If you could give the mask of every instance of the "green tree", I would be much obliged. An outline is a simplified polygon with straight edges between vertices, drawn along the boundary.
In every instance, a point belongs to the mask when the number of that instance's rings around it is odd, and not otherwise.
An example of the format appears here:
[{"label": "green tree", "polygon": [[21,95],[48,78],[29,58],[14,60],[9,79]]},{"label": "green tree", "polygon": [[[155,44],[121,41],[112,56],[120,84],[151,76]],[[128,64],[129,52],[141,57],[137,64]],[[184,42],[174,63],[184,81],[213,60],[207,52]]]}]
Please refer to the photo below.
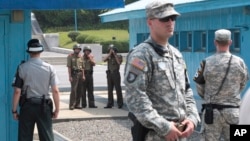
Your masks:
[{"label": "green tree", "polygon": [[138,1],[140,0],[125,0],[125,5]]}]

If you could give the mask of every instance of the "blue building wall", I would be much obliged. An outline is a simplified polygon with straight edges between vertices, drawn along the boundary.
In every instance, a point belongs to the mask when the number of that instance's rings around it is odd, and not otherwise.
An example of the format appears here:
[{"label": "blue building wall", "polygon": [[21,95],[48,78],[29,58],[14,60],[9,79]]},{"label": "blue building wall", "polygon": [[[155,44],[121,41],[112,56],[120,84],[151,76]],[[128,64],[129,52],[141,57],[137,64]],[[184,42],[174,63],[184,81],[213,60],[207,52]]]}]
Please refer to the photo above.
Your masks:
[{"label": "blue building wall", "polygon": [[1,114],[0,119],[0,123],[1,127],[0,130],[0,134],[1,140],[6,141],[13,140],[17,140],[17,121],[13,121],[11,110],[12,105],[13,90],[11,86],[12,80],[16,70],[16,66],[20,63],[21,60],[27,60],[27,55],[25,51],[26,49],[26,43],[31,37],[31,29],[30,12],[32,11],[27,10],[23,11],[24,19],[22,22],[12,22],[12,10],[2,10],[0,13],[0,27],[1,25],[0,32],[0,63],[1,67],[0,72],[1,76],[0,83],[0,112]]},{"label": "blue building wall", "polygon": [[[192,88],[193,88],[195,97],[200,108],[201,99],[197,96],[195,85],[192,79],[202,59],[214,53],[215,53],[216,49],[214,45],[214,31],[221,28],[225,28],[231,30],[233,43],[230,49],[232,53],[243,58],[245,61],[248,67],[250,67],[250,60],[249,56],[250,48],[250,31],[247,26],[250,26],[250,11],[248,6],[241,7],[229,8],[224,8],[216,10],[211,10],[181,14],[177,19],[174,36],[168,41],[176,47],[181,51],[186,61]],[[135,19],[129,19],[130,43],[130,48],[132,48],[139,43],[148,38],[149,32],[146,21],[146,18],[139,18]],[[249,88],[249,82],[247,86]]]}]

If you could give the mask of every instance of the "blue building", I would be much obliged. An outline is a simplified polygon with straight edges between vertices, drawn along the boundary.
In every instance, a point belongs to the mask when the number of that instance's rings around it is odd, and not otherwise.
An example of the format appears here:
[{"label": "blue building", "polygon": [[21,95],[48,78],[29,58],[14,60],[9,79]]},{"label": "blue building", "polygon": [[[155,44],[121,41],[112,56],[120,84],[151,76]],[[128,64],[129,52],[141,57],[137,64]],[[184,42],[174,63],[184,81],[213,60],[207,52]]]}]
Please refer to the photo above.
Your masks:
[{"label": "blue building", "polygon": [[[176,9],[181,15],[177,20],[174,34],[170,41],[170,43],[179,49],[182,53],[186,61],[190,78],[193,78],[201,60],[210,55],[215,53],[216,49],[214,45],[214,31],[221,28],[229,29],[232,33],[233,45],[229,48],[232,53],[241,57],[244,59],[249,69],[250,66],[250,32],[249,28],[250,24],[250,1],[248,0],[175,0],[168,0],[174,3]],[[109,22],[123,20],[129,20],[129,44],[131,48],[148,38],[149,32],[146,21],[145,5],[152,0],[141,0],[125,6],[124,8],[119,8],[100,15],[102,22]],[[196,92],[195,85],[191,79],[191,84],[195,94],[195,98],[197,99],[198,106],[200,109],[200,99]],[[247,86],[249,88],[249,82]]]},{"label": "blue building", "polygon": [[1,141],[17,141],[17,123],[19,122],[13,120],[12,115],[11,109],[12,105],[13,89],[11,86],[12,80],[16,70],[17,65],[23,60],[28,60],[28,55],[26,52],[27,44],[26,46],[27,41],[31,39],[32,35],[31,24],[31,10],[50,10],[55,9],[59,10],[68,9],[101,9],[123,7],[125,2],[122,0],[93,0],[95,1],[81,0],[68,1],[62,0],[8,0],[0,0],[0,28],[0,65],[1,67],[0,72],[1,76],[0,81],[0,114],[1,112],[0,121],[0,126],[1,124],[0,133]]}]

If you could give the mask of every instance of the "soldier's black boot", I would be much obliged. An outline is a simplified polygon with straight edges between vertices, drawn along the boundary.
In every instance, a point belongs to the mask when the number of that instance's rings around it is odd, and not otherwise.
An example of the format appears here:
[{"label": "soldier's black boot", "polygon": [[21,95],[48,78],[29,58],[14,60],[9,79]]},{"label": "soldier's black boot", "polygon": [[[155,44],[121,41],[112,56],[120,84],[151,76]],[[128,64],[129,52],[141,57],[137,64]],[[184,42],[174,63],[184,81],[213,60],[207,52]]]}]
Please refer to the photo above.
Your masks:
[{"label": "soldier's black boot", "polygon": [[112,108],[113,106],[114,105],[109,103],[103,108]]},{"label": "soldier's black boot", "polygon": [[89,108],[98,108],[94,103],[94,101],[90,101],[92,102],[89,102]]}]

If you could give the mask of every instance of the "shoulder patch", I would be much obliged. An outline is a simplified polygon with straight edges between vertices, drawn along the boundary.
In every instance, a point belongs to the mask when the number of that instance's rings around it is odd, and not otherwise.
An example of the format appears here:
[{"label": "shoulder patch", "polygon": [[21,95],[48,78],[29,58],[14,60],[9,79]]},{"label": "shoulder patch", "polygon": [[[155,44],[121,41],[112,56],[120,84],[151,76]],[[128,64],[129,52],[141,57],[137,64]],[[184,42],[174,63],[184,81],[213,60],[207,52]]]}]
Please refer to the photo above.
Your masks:
[{"label": "shoulder patch", "polygon": [[145,62],[142,60],[138,58],[134,58],[132,61],[131,65],[132,63],[132,67],[133,66],[138,69],[141,70],[143,70],[145,66]]},{"label": "shoulder patch", "polygon": [[130,83],[134,82],[136,80],[137,74],[133,73],[134,72],[129,72],[128,76],[127,77],[127,81]]}]

